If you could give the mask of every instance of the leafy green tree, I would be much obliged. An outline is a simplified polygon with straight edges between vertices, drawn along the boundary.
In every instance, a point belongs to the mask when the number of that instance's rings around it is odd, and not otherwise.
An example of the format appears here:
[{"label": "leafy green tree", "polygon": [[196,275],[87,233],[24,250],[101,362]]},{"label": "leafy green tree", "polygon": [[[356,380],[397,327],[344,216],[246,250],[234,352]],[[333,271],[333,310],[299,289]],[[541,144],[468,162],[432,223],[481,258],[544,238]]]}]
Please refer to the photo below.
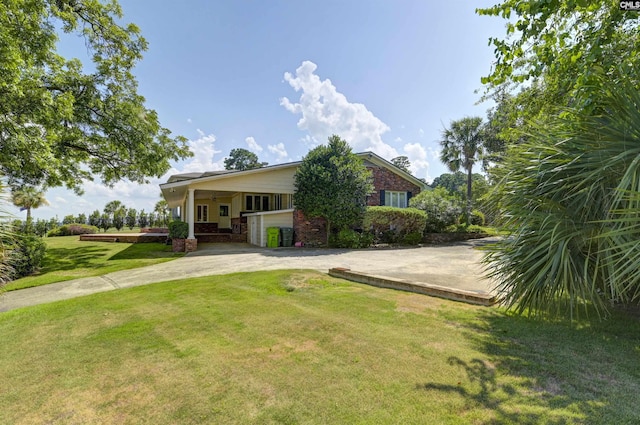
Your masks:
[{"label": "leafy green tree", "polygon": [[94,210],[90,215],[88,221],[89,225],[97,227],[100,227],[100,224],[101,214],[99,210]]},{"label": "leafy green tree", "polygon": [[124,226],[126,214],[126,208],[122,207],[118,209],[113,213],[112,224],[112,226],[116,228],[119,232]]},{"label": "leafy green tree", "polygon": [[230,170],[245,170],[259,168],[266,166],[268,162],[260,162],[256,154],[246,149],[240,148],[235,148],[230,151],[229,157],[225,158],[224,163],[225,169]]},{"label": "leafy green tree", "polygon": [[149,217],[147,213],[143,210],[141,210],[138,216],[138,224],[140,227],[141,228],[147,227],[148,224],[149,226]]},{"label": "leafy green tree", "polygon": [[407,156],[400,156],[393,158],[391,161],[395,166],[408,173],[411,173],[410,168],[410,162]]},{"label": "leafy green tree", "polygon": [[111,216],[106,213],[102,213],[100,216],[99,228],[101,228],[105,233],[111,226],[112,228],[112,220]]},{"label": "leafy green tree", "polygon": [[76,219],[76,223],[82,224],[86,224],[87,222],[87,216],[83,213],[82,213],[78,215]]},{"label": "leafy green tree", "polygon": [[49,223],[47,220],[37,219],[34,224],[33,229],[34,227],[34,232],[37,236],[44,237],[50,229],[49,227]]},{"label": "leafy green tree", "polygon": [[125,219],[126,226],[131,230],[136,226],[137,220],[137,213],[136,209],[132,208],[131,208],[127,210],[127,213]]},{"label": "leafy green tree", "polygon": [[470,224],[470,215],[472,207],[472,184],[473,166],[478,162],[482,160],[482,156],[484,152],[484,136],[482,118],[478,117],[466,117],[459,120],[451,122],[450,127],[443,130],[440,143],[441,147],[440,160],[453,172],[457,172],[461,168],[467,173],[466,188],[466,208],[465,212],[466,220],[466,224]]},{"label": "leafy green tree", "polygon": [[[184,137],[172,137],[167,129],[161,127],[156,112],[145,107],[145,99],[138,93],[133,68],[147,48],[147,43],[133,24],[122,24],[122,11],[116,0],[101,2],[97,0],[36,0],[32,1],[4,1],[0,6],[0,114],[0,171],[12,186],[22,185],[51,187],[66,186],[81,192],[82,181],[97,176],[108,186],[122,179],[142,183],[150,176],[160,176],[170,169],[170,161],[179,160],[191,155]],[[83,38],[92,63],[85,68],[80,60],[63,58],[57,51],[58,31],[78,35]]]},{"label": "leafy green tree", "polygon": [[68,215],[64,217],[63,216],[62,224],[71,224],[76,222],[75,216],[73,215]]},{"label": "leafy green tree", "polygon": [[43,191],[31,186],[22,186],[22,187],[12,190],[12,201],[14,205],[20,207],[21,209],[26,209],[27,213],[26,219],[27,223],[31,223],[31,210],[38,208],[44,205],[49,205],[48,201],[45,199]]},{"label": "leafy green tree", "polygon": [[601,312],[613,303],[637,303],[640,298],[640,215],[640,149],[640,93],[635,89],[637,74],[629,77],[603,78],[595,83],[602,89],[597,97],[592,93],[585,93],[591,100],[598,103],[604,112],[596,115],[581,109],[565,109],[552,121],[539,124],[527,142],[510,147],[503,163],[497,166],[496,174],[501,178],[495,190],[494,204],[501,211],[502,227],[510,231],[512,237],[504,239],[492,248],[485,261],[498,285],[498,292],[507,306],[521,313],[540,314],[569,312],[573,317],[581,306],[595,305]]},{"label": "leafy green tree", "polygon": [[[460,171],[456,171],[455,173],[444,173],[434,179],[430,186],[433,188],[442,187],[446,189],[450,195],[461,194],[465,191],[466,185],[466,174]],[[475,177],[477,174],[472,175]]]},{"label": "leafy green tree", "polygon": [[603,75],[623,62],[633,67],[639,63],[636,53],[640,37],[637,14],[620,10],[619,3],[607,0],[576,1],[570,0],[555,0],[551,2],[542,2],[535,0],[504,0],[494,6],[475,10],[479,15],[500,16],[507,20],[505,38],[493,37],[490,42],[495,48],[496,60],[489,75],[482,80],[493,89],[511,83],[521,83],[528,80],[535,81],[548,77],[545,81],[546,86],[555,90],[569,89],[568,93],[574,93],[576,88],[590,85],[597,80],[598,75]]},{"label": "leafy green tree", "polygon": [[597,97],[600,88],[597,82],[604,77],[611,78],[615,75],[633,75],[640,65],[640,56],[636,53],[640,47],[640,30],[637,13],[620,10],[619,3],[608,0],[578,1],[570,0],[555,0],[551,2],[541,2],[537,0],[503,0],[494,6],[475,10],[480,15],[499,16],[506,19],[506,35],[492,38],[496,59],[489,74],[482,79],[487,88],[487,96],[492,97],[497,105],[490,113],[489,134],[498,138],[489,137],[490,142],[516,143],[526,138],[531,124],[553,118],[557,107],[569,107],[597,113],[600,106],[589,93]]},{"label": "leafy green tree", "polygon": [[294,184],[296,189],[293,201],[297,208],[304,212],[308,217],[324,217],[327,221],[327,244],[331,233],[334,229],[341,230],[347,227],[361,222],[366,208],[366,197],[373,192],[372,177],[360,158],[354,154],[348,144],[337,135],[328,138],[328,144],[319,146],[309,152],[303,159],[294,176]]}]

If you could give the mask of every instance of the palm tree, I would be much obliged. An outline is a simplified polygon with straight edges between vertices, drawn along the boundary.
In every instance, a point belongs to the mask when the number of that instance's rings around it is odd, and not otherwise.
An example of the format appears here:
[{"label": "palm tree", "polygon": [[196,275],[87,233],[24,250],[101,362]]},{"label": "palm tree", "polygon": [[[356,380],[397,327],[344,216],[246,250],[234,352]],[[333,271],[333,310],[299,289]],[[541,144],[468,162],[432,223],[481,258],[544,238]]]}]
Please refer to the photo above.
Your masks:
[{"label": "palm tree", "polygon": [[26,209],[27,213],[26,221],[31,223],[31,208],[35,209],[45,205],[49,205],[49,203],[44,196],[44,191],[32,186],[24,186],[20,188],[12,190],[12,201],[14,205],[19,207],[23,210]]},{"label": "palm tree", "polygon": [[548,122],[533,123],[528,140],[508,148],[504,161],[497,165],[498,184],[493,194],[493,202],[500,211],[501,228],[511,233],[490,249],[484,260],[503,304],[521,313],[536,315],[567,313],[573,316],[592,305],[602,312],[615,303],[640,303],[640,183],[640,93],[637,89],[637,80],[625,74],[620,77],[607,75],[600,78],[597,91],[587,91],[576,101],[577,105],[595,104],[601,109],[595,113],[565,108],[549,117]]},{"label": "palm tree", "polygon": [[467,174],[467,193],[466,216],[466,224],[470,224],[470,217],[472,197],[472,170],[477,161],[481,161],[484,150],[484,135],[482,118],[478,117],[465,117],[456,121],[452,121],[449,129],[444,129],[442,133],[440,160],[453,172],[457,172],[461,168],[465,170]]},{"label": "palm tree", "polygon": [[166,226],[168,224],[167,222],[167,218],[169,214],[169,208],[168,204],[166,200],[162,199],[155,204],[154,212],[157,214],[162,222],[162,225]]}]

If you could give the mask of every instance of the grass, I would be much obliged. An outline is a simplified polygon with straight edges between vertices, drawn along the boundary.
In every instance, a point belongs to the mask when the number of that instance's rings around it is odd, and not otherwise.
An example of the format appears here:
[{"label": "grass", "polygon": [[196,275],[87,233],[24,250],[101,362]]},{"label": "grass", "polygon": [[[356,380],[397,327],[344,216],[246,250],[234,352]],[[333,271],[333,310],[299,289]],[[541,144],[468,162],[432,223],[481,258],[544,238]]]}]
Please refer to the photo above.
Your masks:
[{"label": "grass", "polygon": [[47,250],[41,270],[37,274],[18,279],[7,284],[3,289],[8,291],[37,286],[79,278],[101,275],[116,271],[141,267],[168,261],[185,255],[181,253],[173,253],[171,247],[160,243],[138,243],[140,244],[80,241],[78,236],[46,237]]},{"label": "grass", "polygon": [[637,396],[640,390],[640,321],[618,313],[609,321],[562,323],[534,321],[508,316],[502,310],[471,306],[419,295],[357,285],[310,271],[275,271],[217,276],[154,284],[17,310],[0,314],[0,339],[3,343],[0,370],[1,423],[166,424],[428,424],[639,424]]}]

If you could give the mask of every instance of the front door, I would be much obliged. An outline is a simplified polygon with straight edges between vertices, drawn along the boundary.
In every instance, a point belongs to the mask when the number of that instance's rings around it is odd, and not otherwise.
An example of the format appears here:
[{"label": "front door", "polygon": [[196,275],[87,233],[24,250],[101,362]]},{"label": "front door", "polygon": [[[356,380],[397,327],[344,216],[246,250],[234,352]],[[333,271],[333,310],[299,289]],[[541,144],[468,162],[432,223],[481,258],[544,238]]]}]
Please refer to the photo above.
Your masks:
[{"label": "front door", "polygon": [[230,229],[231,227],[230,210],[230,204],[219,204],[219,219],[218,228],[223,229]]}]

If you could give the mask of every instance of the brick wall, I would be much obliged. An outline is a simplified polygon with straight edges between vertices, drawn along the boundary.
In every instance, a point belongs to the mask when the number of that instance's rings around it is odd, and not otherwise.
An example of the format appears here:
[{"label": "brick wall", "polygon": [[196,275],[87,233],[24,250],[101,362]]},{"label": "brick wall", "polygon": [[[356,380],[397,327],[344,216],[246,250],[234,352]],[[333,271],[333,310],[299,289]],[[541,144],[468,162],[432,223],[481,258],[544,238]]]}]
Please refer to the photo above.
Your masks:
[{"label": "brick wall", "polygon": [[325,219],[320,217],[312,218],[307,218],[302,211],[296,209],[293,213],[294,242],[301,242],[306,246],[326,246],[327,228]]},{"label": "brick wall", "polygon": [[368,199],[367,204],[369,206],[376,206],[380,205],[380,190],[399,191],[408,191],[414,196],[420,193],[420,187],[414,184],[385,168],[379,167],[370,167],[367,168],[372,172],[375,191]]},{"label": "brick wall", "polygon": [[232,233],[234,234],[238,234],[245,235],[245,241],[248,228],[247,225],[247,219],[246,215],[241,217],[233,218],[231,219],[232,227]]}]

